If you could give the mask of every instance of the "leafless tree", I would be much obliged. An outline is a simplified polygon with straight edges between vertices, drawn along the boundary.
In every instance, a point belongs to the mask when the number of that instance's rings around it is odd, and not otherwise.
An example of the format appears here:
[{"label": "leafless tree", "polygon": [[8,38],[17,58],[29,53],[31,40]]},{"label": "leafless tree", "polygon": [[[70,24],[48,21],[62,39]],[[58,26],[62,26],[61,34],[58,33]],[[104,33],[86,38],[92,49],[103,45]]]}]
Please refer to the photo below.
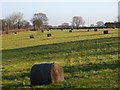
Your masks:
[{"label": "leafless tree", "polygon": [[120,15],[117,17],[118,21],[119,23],[120,21]]},{"label": "leafless tree", "polygon": [[0,26],[2,31],[4,31],[6,29],[7,23],[5,19],[1,19],[0,22]]},{"label": "leafless tree", "polygon": [[118,22],[120,22],[120,0],[118,3]]},{"label": "leafless tree", "polygon": [[72,27],[68,24],[70,23],[62,23],[61,27],[62,25],[62,28],[66,29],[64,28],[68,29]]},{"label": "leafless tree", "polygon": [[62,23],[63,26],[69,26],[69,23]]},{"label": "leafless tree", "polygon": [[30,27],[30,23],[26,20],[23,20],[20,25],[21,27],[25,28],[25,29]]},{"label": "leafless tree", "polygon": [[86,23],[85,22],[81,16],[74,16],[72,22],[72,26],[78,28],[81,26],[82,26]]},{"label": "leafless tree", "polygon": [[103,27],[104,26],[104,22],[103,21],[99,21],[95,24],[97,24],[97,27]]},{"label": "leafless tree", "polygon": [[20,23],[23,19],[23,14],[20,12],[14,12],[14,13],[10,15],[7,17],[6,18],[8,29],[13,28],[15,29],[17,27],[19,30],[20,28]]},{"label": "leafless tree", "polygon": [[35,13],[32,19],[31,20],[32,24],[33,22],[34,29],[39,29],[43,26],[49,24],[47,23],[48,19],[46,15],[47,14],[41,13]]}]

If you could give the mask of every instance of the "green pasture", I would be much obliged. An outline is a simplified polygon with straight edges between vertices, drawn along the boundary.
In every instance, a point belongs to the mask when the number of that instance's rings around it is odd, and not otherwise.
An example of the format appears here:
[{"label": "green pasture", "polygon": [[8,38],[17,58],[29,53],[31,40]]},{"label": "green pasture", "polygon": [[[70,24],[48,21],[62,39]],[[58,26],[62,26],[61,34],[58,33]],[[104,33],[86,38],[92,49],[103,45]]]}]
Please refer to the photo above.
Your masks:
[{"label": "green pasture", "polygon": [[[68,30],[54,30],[46,31],[43,33],[39,31],[31,31],[19,32],[16,34],[10,33],[12,34],[4,34],[0,37],[2,37],[2,67],[1,65],[2,71],[2,83],[3,89],[18,88],[118,88],[118,67],[119,69],[118,60],[118,44],[119,42],[118,29],[107,29],[109,30],[109,34],[103,34],[103,30],[106,30],[104,29],[99,29],[96,33],[92,28],[89,32],[85,29],[83,30],[73,30],[73,32],[69,32]],[[58,63],[63,67],[64,71],[65,80],[63,82],[55,83],[47,85],[43,85],[31,87],[30,84],[29,76],[30,74],[30,70],[33,65],[37,63],[43,63],[45,62],[54,62]],[[52,37],[49,37],[45,36],[49,33],[53,34],[52,35]],[[29,37],[30,35],[34,35],[34,39],[30,39]]]}]

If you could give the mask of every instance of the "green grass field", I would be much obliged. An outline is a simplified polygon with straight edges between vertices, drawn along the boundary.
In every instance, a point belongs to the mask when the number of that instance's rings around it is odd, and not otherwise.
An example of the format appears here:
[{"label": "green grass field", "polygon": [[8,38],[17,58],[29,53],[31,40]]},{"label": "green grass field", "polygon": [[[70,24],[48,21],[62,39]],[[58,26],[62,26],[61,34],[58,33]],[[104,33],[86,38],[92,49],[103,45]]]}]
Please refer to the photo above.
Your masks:
[{"label": "green grass field", "polygon": [[[103,34],[104,29],[100,29],[96,32],[95,33],[92,29],[89,33],[87,30],[75,30],[71,33],[66,30],[62,31],[58,30],[46,31],[42,33],[38,31],[32,31],[20,32],[17,34],[6,34],[2,35],[2,81],[3,89],[8,89],[16,87],[19,88],[30,88],[30,79],[29,81],[30,70],[33,65],[37,63],[50,62],[54,62],[58,63],[63,67],[64,71],[65,81],[57,83],[52,83],[54,84],[35,86],[31,88],[117,88],[118,88],[118,67],[119,69],[118,62],[118,44],[119,40],[118,33],[118,29],[109,29],[109,34]],[[51,32],[52,36],[53,37],[47,37],[46,34]],[[34,35],[35,37],[34,39],[30,39],[28,35]]]}]

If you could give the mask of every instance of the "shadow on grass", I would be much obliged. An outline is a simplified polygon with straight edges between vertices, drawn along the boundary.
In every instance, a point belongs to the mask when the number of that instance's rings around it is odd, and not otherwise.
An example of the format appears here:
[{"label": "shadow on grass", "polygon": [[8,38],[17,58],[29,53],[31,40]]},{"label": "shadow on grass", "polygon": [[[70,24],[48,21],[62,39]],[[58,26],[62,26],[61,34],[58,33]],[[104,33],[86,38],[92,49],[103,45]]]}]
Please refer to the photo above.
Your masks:
[{"label": "shadow on grass", "polygon": [[[75,52],[79,52],[84,51],[82,52],[89,50],[89,51],[91,50],[102,49],[109,49],[111,47],[116,48],[118,44],[118,37],[113,37],[109,38],[96,39],[90,40],[84,40],[71,42],[67,42],[54,44],[41,45],[37,46],[22,48],[14,49],[6,50],[2,50],[2,57],[3,61],[5,58],[5,60],[10,59],[8,60],[13,59],[25,59],[29,58],[29,57],[33,59],[35,58],[36,59],[40,59],[37,57],[41,57],[47,55],[48,58],[50,54],[51,55],[58,54],[63,54],[68,53],[73,51]],[[91,56],[92,54],[95,55],[102,54],[111,53],[113,52],[109,51],[106,50],[105,53],[103,50],[102,52],[100,51],[92,52],[94,53],[90,52],[88,52],[88,56],[89,54],[90,53]],[[109,43],[112,41],[116,41],[117,42]],[[109,42],[106,44],[104,44],[104,42]],[[53,58],[56,57],[55,55]]]},{"label": "shadow on grass", "polygon": [[64,68],[64,72],[67,73],[72,73],[82,71],[82,72],[91,71],[92,70],[97,71],[105,69],[110,69],[114,70],[115,69],[120,68],[119,64],[117,63],[119,62],[115,62],[110,64],[106,62],[105,62],[101,64],[92,64],[92,63],[81,65],[83,66],[78,65],[72,66],[65,66]]}]

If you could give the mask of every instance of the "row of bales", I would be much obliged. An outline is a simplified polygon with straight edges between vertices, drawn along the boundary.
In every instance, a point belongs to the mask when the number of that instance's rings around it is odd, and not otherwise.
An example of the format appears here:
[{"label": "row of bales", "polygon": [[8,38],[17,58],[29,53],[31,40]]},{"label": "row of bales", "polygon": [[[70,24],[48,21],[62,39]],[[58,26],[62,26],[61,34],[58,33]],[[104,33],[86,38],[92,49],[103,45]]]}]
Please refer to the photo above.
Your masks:
[{"label": "row of bales", "polygon": [[[103,32],[104,34],[108,34],[108,30],[104,30]],[[69,32],[73,32],[74,29],[72,28],[73,29],[69,29]],[[97,29],[96,27],[94,30],[95,32],[99,30]],[[90,29],[87,30],[88,32],[92,30]],[[62,30],[63,32],[63,29],[59,29]]]},{"label": "row of bales", "polygon": [[[69,31],[67,32],[71,32],[70,33],[74,31],[74,29],[72,28],[67,30]],[[104,34],[108,34],[108,30],[104,30],[103,33]],[[53,35],[50,33],[49,33],[45,36],[50,37]],[[30,35],[29,37],[30,39],[34,38],[34,35]],[[95,29],[93,29],[96,33],[98,30],[96,27]],[[89,32],[92,31],[92,29],[88,29],[87,31]],[[15,31],[12,33],[16,34],[19,32]],[[42,34],[43,32],[44,34],[45,30],[41,30]],[[50,31],[50,29],[48,29],[45,31]],[[8,30],[6,33],[7,34],[9,34]],[[62,29],[58,29],[62,31],[64,30]],[[32,31],[32,30],[31,29],[31,31]]]},{"label": "row of bales", "polygon": [[[104,34],[108,34],[108,30],[104,30],[103,33]],[[53,34],[49,33],[48,32],[47,37],[51,37],[52,35]],[[30,35],[30,38],[34,38],[34,36],[32,35]],[[73,29],[70,29],[69,32],[73,32]],[[99,31],[97,30],[99,29],[94,29],[95,32]],[[89,32],[90,30],[91,29],[86,30]],[[45,30],[40,31],[43,33],[44,31]]]},{"label": "row of bales", "polygon": [[[48,30],[46,31],[53,30],[62,30],[60,31],[66,30],[70,30],[69,32],[73,32],[71,30],[75,29],[77,30],[84,29],[88,29],[89,32],[92,28],[93,29],[95,30],[96,28],[99,29],[109,29],[106,27],[85,27],[73,28],[69,27],[71,28],[66,28],[54,27],[56,28],[52,27],[54,28],[44,28]],[[16,31],[18,32],[25,31],[36,31],[36,29],[18,29],[16,30],[8,30],[2,31],[2,34],[7,34],[12,33]],[[111,27],[111,29],[117,29],[115,27]],[[44,31],[45,30],[41,31],[44,32]]]},{"label": "row of bales", "polygon": [[[103,32],[104,34],[108,34],[108,30],[104,30]],[[98,29],[94,29],[95,32],[99,30]],[[90,30],[91,29],[88,29],[88,33]]]}]

